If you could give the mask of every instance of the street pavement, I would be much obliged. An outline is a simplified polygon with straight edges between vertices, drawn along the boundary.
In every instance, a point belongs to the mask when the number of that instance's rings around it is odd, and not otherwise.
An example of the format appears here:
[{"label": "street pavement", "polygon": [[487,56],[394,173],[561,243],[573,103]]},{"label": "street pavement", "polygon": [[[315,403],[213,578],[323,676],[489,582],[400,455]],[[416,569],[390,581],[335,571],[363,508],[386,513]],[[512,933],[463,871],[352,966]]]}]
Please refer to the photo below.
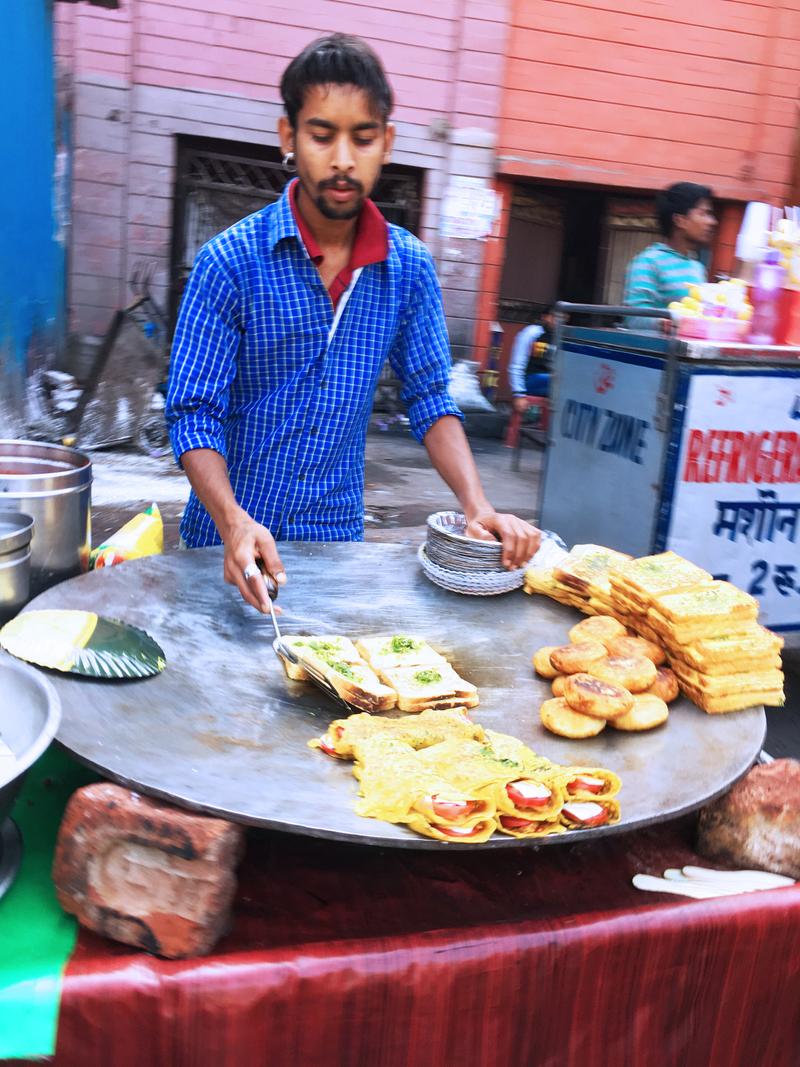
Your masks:
[{"label": "street pavement", "polygon": [[[369,541],[394,542],[416,547],[423,541],[426,517],[433,512],[458,508],[456,500],[430,465],[425,451],[407,433],[394,426],[384,432],[373,428],[368,435],[365,478],[365,538]],[[169,456],[147,456],[135,451],[96,451],[92,453],[94,479],[92,493],[93,545],[97,544],[152,501],[158,502],[165,524],[165,549],[177,547],[179,518],[188,495],[188,482]],[[511,452],[497,439],[474,437],[471,444],[485,488],[494,506],[501,511],[511,511],[535,523],[543,452],[532,446],[523,449],[519,472],[511,470]],[[785,655],[787,705],[782,709],[767,709],[768,733],[765,749],[771,756],[800,758],[800,642],[796,637]]]}]

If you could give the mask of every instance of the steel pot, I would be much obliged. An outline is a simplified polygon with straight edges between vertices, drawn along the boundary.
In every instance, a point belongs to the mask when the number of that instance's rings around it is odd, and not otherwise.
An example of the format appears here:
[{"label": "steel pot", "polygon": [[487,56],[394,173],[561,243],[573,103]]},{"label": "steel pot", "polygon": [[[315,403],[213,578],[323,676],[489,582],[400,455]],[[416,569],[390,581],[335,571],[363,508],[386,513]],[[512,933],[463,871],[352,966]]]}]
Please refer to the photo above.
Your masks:
[{"label": "steel pot", "polygon": [[35,522],[35,531],[31,546],[30,573],[30,592],[33,596],[57,582],[87,569],[91,540],[91,496],[92,464],[89,458],[76,450],[53,444],[21,440],[0,440],[0,509],[17,511],[32,516]]},{"label": "steel pot", "polygon": [[29,599],[31,542],[34,525],[34,519],[29,515],[18,512],[0,510],[0,624],[12,617]]}]

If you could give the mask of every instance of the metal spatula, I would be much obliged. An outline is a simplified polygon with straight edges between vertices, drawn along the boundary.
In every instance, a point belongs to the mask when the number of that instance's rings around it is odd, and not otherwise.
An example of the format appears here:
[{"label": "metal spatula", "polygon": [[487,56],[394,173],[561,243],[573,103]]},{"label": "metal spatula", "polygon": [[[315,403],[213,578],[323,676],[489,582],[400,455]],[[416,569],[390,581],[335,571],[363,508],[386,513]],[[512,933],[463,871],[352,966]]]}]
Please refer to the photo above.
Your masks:
[{"label": "metal spatula", "polygon": [[[262,561],[258,561],[258,568],[263,576],[267,589],[270,614],[275,634],[275,638],[272,646],[276,654],[304,671],[312,682],[325,692],[330,698],[351,712],[363,710],[345,701],[328,680],[315,665],[300,657],[292,647],[283,639],[274,608],[273,601],[277,599],[279,588],[273,577],[264,569]],[[249,576],[245,571],[245,577]]]}]

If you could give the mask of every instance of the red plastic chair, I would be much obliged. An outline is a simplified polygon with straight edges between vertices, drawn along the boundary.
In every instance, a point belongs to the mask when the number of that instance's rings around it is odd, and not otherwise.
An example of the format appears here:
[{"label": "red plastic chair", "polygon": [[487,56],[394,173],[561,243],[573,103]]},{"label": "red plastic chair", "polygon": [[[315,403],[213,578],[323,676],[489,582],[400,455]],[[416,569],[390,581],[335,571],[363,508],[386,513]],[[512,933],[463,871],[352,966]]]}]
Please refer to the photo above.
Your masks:
[{"label": "red plastic chair", "polygon": [[525,415],[533,408],[539,410],[539,417],[535,426],[526,426],[523,421],[524,413],[512,410],[507,429],[505,444],[507,448],[513,448],[514,452],[511,458],[511,471],[519,471],[519,454],[523,449],[523,442],[527,436],[533,443],[537,442],[537,437],[546,432],[549,421],[550,409],[547,397],[525,397],[526,404]]}]

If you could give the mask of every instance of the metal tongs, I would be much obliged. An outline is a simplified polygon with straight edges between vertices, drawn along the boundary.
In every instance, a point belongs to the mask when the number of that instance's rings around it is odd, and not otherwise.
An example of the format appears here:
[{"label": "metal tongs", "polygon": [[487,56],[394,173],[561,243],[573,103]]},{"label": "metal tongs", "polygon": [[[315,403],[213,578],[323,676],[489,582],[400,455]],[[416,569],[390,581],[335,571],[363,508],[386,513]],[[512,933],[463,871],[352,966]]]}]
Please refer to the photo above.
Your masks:
[{"label": "metal tongs", "polygon": [[[273,576],[264,569],[263,562],[259,560],[257,565],[263,576],[267,587],[270,614],[275,634],[275,638],[272,644],[273,649],[278,656],[301,668],[308,676],[310,680],[326,693],[329,697],[344,707],[350,712],[363,710],[349,703],[340,695],[329,681],[315,665],[297,655],[296,651],[285,641],[281,633],[273,603],[277,599],[279,587]],[[244,577],[249,577],[247,570]]]}]

